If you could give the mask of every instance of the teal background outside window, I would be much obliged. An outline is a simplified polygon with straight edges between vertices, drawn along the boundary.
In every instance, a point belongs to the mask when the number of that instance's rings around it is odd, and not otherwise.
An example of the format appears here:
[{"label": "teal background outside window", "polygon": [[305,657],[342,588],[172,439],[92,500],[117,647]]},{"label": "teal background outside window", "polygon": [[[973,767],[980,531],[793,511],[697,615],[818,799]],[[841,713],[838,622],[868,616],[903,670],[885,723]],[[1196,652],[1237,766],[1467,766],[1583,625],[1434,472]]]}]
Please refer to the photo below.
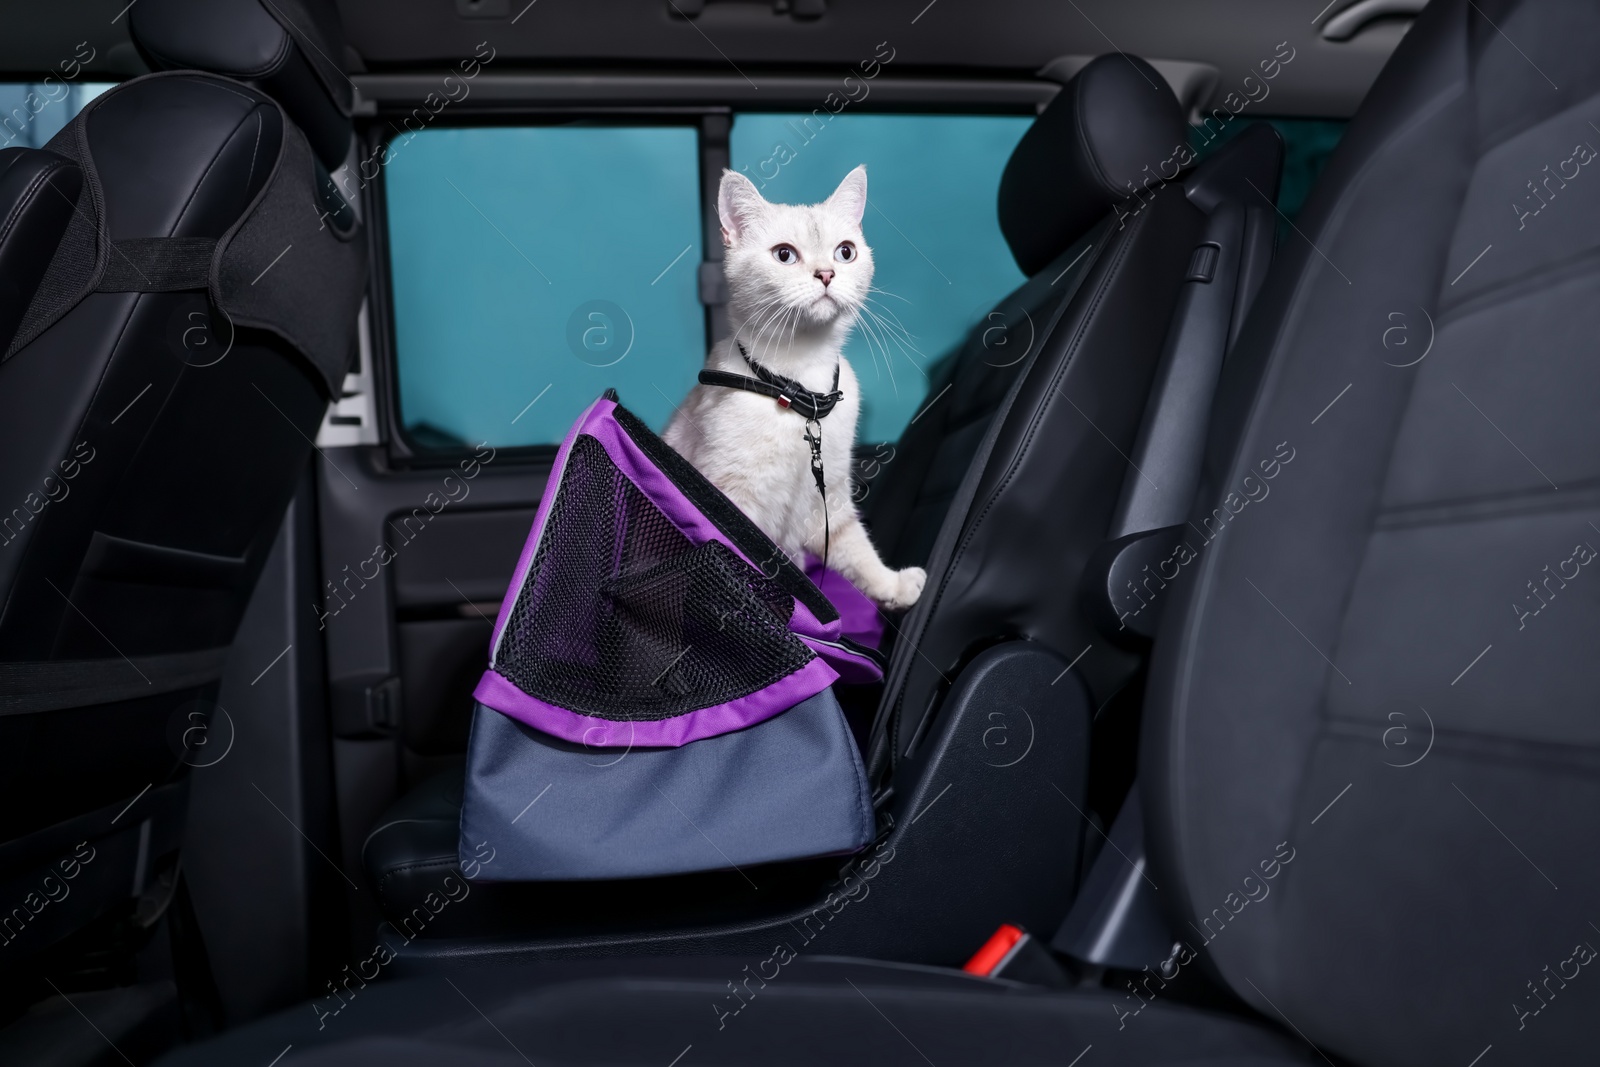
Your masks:
[{"label": "teal background outside window", "polygon": [[0,83],[0,148],[25,147],[40,148],[96,97],[114,87],[114,82],[66,82],[55,79],[45,83]]},{"label": "teal background outside window", "polygon": [[431,129],[394,138],[385,171],[400,416],[412,440],[427,449],[486,441],[497,447],[558,443],[578,413],[608,387],[617,388],[625,404],[658,431],[693,383],[706,349],[704,309],[698,298],[697,268],[702,258],[698,139],[694,127],[564,127]]},{"label": "teal background outside window", "polygon": [[1264,118],[1233,122],[1216,134],[1209,135],[1203,127],[1191,127],[1191,143],[1200,159],[1206,158],[1257,121],[1265,121],[1274,127],[1283,138],[1284,156],[1276,204],[1283,216],[1278,224],[1278,241],[1282,242],[1290,228],[1289,221],[1296,217],[1342,136],[1347,125],[1345,120],[1281,118]]},{"label": "teal background outside window", "polygon": [[[489,442],[499,447],[559,442],[577,413],[608,386],[657,430],[693,384],[707,345],[696,275],[703,253],[697,132],[691,127],[570,126],[431,129],[392,140],[385,173],[400,410],[409,438],[425,449]],[[871,308],[886,321],[857,331],[846,350],[863,384],[862,442],[894,440],[927,398],[926,367],[957,348],[992,305],[1023,281],[997,228],[996,197],[1004,162],[1031,121],[1028,117],[845,114],[827,120],[811,115],[739,114],[732,127],[731,158],[773,201],[799,203],[823,200],[858,162],[869,167],[869,205],[863,226],[876,258],[876,287]]]},{"label": "teal background outside window", "polygon": [[967,334],[1000,299],[1024,281],[1000,234],[996,208],[999,179],[1010,153],[1033,120],[1026,116],[950,116],[858,114],[737,114],[731,132],[731,164],[755,182],[764,197],[775,202],[812,203],[825,199],[854,165],[867,165],[869,205],[862,224],[875,258],[875,287],[895,295],[873,294],[870,308],[911,335],[908,341],[893,340],[894,327],[872,323],[876,337],[859,326],[845,350],[863,386],[860,442],[894,441],[927,397],[927,368],[962,344]]}]

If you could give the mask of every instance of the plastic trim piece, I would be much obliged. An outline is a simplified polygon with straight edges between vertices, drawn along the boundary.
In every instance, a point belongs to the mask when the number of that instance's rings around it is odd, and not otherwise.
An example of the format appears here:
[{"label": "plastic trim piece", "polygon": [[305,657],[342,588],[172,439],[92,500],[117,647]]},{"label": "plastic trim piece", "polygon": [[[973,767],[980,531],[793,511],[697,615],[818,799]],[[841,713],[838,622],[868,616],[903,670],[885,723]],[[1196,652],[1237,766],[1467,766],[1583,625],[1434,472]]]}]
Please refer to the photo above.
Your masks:
[{"label": "plastic trim piece", "polygon": [[1051,948],[1087,964],[1134,970],[1159,964],[1170,953],[1174,938],[1154,897],[1155,887],[1147,875],[1143,823],[1136,783],[1113,823],[1108,839],[1113,847],[1100,852],[1069,914],[1052,940]]},{"label": "plastic trim piece", "polygon": [[1321,27],[1320,36],[1326,41],[1343,42],[1351,39],[1370,23],[1383,18],[1396,17],[1414,18],[1426,7],[1426,0],[1360,0],[1329,18]]}]

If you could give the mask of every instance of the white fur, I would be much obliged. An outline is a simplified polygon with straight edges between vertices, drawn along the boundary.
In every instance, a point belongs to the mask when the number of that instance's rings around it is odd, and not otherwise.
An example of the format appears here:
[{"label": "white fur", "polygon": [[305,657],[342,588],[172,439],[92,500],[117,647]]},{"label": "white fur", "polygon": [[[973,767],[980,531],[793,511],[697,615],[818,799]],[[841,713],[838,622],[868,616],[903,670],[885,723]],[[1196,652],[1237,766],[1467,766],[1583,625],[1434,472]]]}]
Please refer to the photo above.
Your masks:
[{"label": "white fur", "polygon": [[[813,206],[768,203],[746,177],[725,170],[718,197],[733,336],[714,344],[707,357],[706,368],[753,376],[734,340],[742,341],[751,359],[817,392],[829,391],[837,365],[842,401],[821,421],[829,535],[828,563],[877,603],[893,611],[913,605],[924,587],[925,571],[916,567],[895,571],[885,566],[863,528],[851,496],[852,452],[860,406],[860,386],[841,350],[868,296],[873,271],[872,256],[860,226],[866,203],[866,168],[857,166],[825,202]],[[807,552],[820,556],[824,553],[823,510],[811,469],[804,417],[765,396],[726,387],[696,385],[672,418],[663,437],[750,517],[798,565]],[[798,262],[780,263],[773,251],[783,244],[798,252]],[[855,246],[856,258],[843,263],[835,251],[846,240]],[[833,270],[832,282],[825,286],[816,272]]]}]

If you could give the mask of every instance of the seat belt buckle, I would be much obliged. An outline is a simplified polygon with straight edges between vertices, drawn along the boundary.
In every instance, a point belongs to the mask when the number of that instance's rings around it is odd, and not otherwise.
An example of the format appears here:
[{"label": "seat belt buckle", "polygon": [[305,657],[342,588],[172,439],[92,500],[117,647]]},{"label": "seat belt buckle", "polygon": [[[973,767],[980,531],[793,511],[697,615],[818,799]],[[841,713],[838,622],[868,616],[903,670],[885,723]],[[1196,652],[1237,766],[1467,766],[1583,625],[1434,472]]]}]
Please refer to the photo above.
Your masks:
[{"label": "seat belt buckle", "polygon": [[1008,923],[1001,925],[961,968],[964,972],[986,978],[999,978],[1031,984],[1062,988],[1072,985],[1072,978],[1050,950],[1021,927]]}]

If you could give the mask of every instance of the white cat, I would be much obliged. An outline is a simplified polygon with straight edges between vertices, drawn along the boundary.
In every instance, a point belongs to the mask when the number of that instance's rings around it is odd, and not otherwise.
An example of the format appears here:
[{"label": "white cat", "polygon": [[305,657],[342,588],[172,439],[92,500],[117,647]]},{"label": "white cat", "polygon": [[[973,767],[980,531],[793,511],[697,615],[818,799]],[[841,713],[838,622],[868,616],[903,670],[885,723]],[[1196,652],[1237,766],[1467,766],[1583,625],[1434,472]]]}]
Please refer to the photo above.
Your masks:
[{"label": "white cat", "polygon": [[866,201],[866,168],[857,166],[825,202],[815,205],[769,204],[745,176],[725,170],[717,204],[724,243],[732,336],[711,347],[705,368],[754,379],[761,369],[797,382],[813,393],[842,392],[833,410],[815,422],[821,429],[820,456],[826,483],[826,522],[813,466],[808,418],[768,396],[723,385],[696,385],[671,419],[663,437],[750,517],[799,566],[808,552],[820,557],[875,602],[892,611],[907,608],[918,600],[926,578],[923,568],[890,569],[882,562],[860,521],[851,494],[852,452],[860,406],[860,386],[841,350],[869,294],[874,260],[860,228]]}]

